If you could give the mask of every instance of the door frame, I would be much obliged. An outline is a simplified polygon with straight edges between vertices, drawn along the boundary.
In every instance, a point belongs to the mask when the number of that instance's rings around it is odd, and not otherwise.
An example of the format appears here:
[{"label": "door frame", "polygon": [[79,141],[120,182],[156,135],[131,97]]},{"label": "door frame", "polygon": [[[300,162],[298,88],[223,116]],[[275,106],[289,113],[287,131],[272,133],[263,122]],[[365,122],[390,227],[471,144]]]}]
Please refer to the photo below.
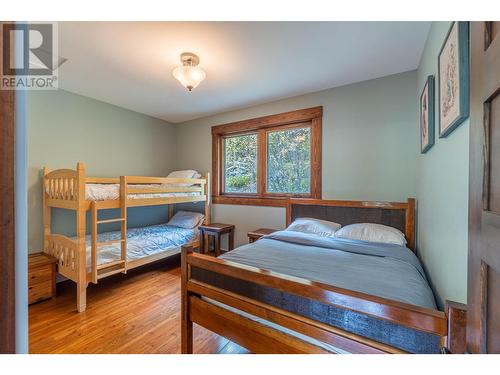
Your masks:
[{"label": "door frame", "polygon": [[490,107],[493,100],[497,100],[500,80],[496,73],[500,64],[499,52],[500,48],[500,34],[497,33],[493,40],[491,34],[492,22],[474,21],[470,23],[470,66],[471,70],[470,81],[470,114],[469,199],[469,231],[467,299],[468,303],[467,320],[467,351],[471,353],[499,353],[499,338],[498,320],[492,320],[491,316],[498,317],[491,312],[500,305],[500,298],[497,290],[499,283],[500,258],[496,246],[500,238],[497,228],[500,224],[498,216],[498,207],[491,209],[490,179],[493,174],[498,175],[499,169],[491,163],[492,151],[493,147],[499,148],[498,143],[494,143],[492,130],[494,125],[492,119],[499,120],[492,116]]},{"label": "door frame", "polygon": [[[15,288],[16,283],[15,262],[15,178],[14,170],[15,166],[15,90],[0,90],[0,292],[0,333],[0,353],[15,353],[16,349]],[[2,36],[0,40],[0,49],[2,53],[6,42],[11,42]],[[2,29],[4,23],[0,23]]]}]

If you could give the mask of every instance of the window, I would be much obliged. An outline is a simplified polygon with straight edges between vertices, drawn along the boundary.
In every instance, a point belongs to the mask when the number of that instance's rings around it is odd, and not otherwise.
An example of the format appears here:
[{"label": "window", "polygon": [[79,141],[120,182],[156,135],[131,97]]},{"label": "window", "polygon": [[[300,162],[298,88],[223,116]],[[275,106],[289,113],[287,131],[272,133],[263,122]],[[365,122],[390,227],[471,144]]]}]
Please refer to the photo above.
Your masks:
[{"label": "window", "polygon": [[322,107],[317,107],[212,127],[213,148],[212,152],[213,186],[214,203],[284,206],[286,197],[321,198],[321,123]]},{"label": "window", "polygon": [[240,135],[224,137],[224,154],[223,158],[224,164],[224,192],[231,193],[253,194],[257,193],[257,134],[245,134]]},{"label": "window", "polygon": [[277,130],[267,132],[267,178],[266,191],[273,193],[310,194],[310,155],[311,151],[310,142],[310,127],[298,127],[293,129]]}]

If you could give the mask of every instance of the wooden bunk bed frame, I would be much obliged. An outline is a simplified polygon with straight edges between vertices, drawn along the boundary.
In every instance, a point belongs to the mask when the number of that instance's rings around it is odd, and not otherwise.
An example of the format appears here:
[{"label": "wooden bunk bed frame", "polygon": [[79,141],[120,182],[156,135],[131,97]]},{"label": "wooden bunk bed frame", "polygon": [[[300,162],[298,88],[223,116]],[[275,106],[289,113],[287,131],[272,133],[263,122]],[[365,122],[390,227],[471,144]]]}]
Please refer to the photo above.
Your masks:
[{"label": "wooden bunk bed frame", "polygon": [[[43,171],[43,198],[44,252],[58,259],[57,269],[59,273],[77,284],[77,311],[81,312],[86,310],[86,289],[89,282],[97,283],[99,279],[119,273],[125,273],[129,270],[170,256],[171,250],[155,254],[127,262],[126,250],[127,216],[127,207],[162,205],[169,205],[169,217],[173,214],[173,204],[205,201],[205,224],[210,223],[210,173],[206,174],[204,178],[194,179],[135,176],[121,176],[116,178],[90,177],[86,176],[84,163],[77,163],[77,170],[61,169],[50,171],[45,167]],[[99,247],[109,243],[97,241],[98,224],[120,222],[121,234],[121,260],[97,265],[97,254]],[[51,208],[60,208],[76,211],[76,239],[51,232]],[[85,191],[86,183],[103,184],[119,184],[120,188],[119,200],[86,201]],[[87,272],[86,259],[86,212],[91,210],[91,272]],[[128,194],[179,193],[183,192],[199,192],[199,195],[130,199]],[[98,220],[98,210],[120,209],[120,217],[112,219]],[[162,184],[190,184],[193,186],[166,186]],[[199,247],[199,240],[187,244],[191,247]],[[148,187],[133,187],[138,184],[159,185]]]},{"label": "wooden bunk bed frame", "polygon": [[[225,337],[255,353],[325,353],[325,349],[238,313],[235,309],[254,316],[351,353],[405,353],[399,349],[346,331],[233,292],[201,282],[192,277],[192,268],[209,271],[251,283],[257,286],[267,287],[366,315],[416,330],[438,335],[443,353],[455,347],[462,347],[464,324],[464,307],[458,304],[447,304],[447,313],[435,310],[416,306],[300,278],[277,273],[200,254],[194,253],[192,247],[183,245],[181,262],[182,278],[182,322],[181,331],[182,353],[193,353],[193,322],[198,324],[220,335]],[[325,218],[328,210],[340,208],[344,222],[339,222],[344,225],[357,222],[370,221],[363,217],[368,212],[383,212],[372,216],[373,222],[387,223],[395,219],[392,210],[404,211],[404,231],[410,248],[414,251],[415,199],[402,203],[292,199],[287,201],[287,223],[290,223],[299,209],[309,206],[318,214],[312,217]]]}]

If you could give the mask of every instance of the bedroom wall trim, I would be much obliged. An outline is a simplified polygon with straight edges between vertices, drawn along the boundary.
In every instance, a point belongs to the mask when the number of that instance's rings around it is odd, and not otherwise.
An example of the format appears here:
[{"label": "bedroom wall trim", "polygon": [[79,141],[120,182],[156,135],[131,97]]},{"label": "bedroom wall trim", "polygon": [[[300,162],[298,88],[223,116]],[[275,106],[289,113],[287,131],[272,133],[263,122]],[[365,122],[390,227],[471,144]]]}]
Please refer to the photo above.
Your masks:
[{"label": "bedroom wall trim", "polygon": [[[287,198],[291,196],[320,199],[322,182],[321,177],[322,164],[321,160],[322,154],[322,106],[314,107],[281,113],[214,126],[211,130],[212,136],[212,171],[214,177],[212,181],[213,202],[223,204],[249,205],[264,206],[285,207]],[[266,145],[266,135],[268,131],[294,127],[309,127],[311,131],[311,152],[310,157],[311,167],[310,194],[300,194],[272,193],[266,192]],[[223,187],[223,136],[247,133],[245,132],[258,132],[258,147],[257,194],[245,194],[225,193]]]},{"label": "bedroom wall trim", "polygon": [[236,133],[268,127],[272,127],[281,125],[305,122],[322,116],[322,106],[318,106],[309,108],[291,111],[278,114],[271,115],[250,119],[243,120],[219,125],[212,127],[212,134],[221,134]]}]

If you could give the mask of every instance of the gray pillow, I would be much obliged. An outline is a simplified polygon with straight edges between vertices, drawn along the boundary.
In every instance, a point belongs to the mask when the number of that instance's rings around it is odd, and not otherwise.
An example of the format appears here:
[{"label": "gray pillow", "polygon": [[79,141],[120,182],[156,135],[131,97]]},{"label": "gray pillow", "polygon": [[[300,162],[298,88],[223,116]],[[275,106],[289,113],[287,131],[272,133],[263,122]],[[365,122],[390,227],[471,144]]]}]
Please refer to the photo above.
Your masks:
[{"label": "gray pillow", "polygon": [[171,218],[167,225],[174,226],[186,229],[191,229],[196,227],[201,224],[204,218],[203,214],[197,212],[183,211],[179,211]]}]

